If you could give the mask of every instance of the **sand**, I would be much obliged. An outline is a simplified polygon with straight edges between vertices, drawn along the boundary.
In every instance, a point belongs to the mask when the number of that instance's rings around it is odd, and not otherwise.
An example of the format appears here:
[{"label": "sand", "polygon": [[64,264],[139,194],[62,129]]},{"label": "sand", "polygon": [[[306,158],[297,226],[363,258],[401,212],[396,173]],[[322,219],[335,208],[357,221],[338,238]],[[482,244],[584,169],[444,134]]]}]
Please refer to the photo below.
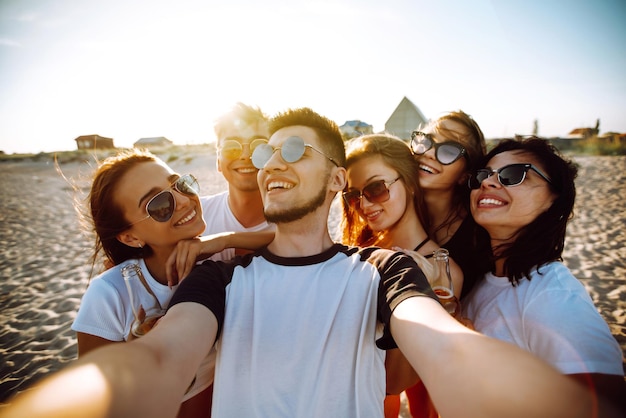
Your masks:
[{"label": "sand", "polygon": [[[46,375],[59,369],[77,357],[75,334],[70,328],[91,273],[89,259],[92,244],[79,223],[73,204],[76,194],[67,182],[56,171],[51,161],[0,162],[0,246],[2,250],[0,263],[0,403],[5,404],[11,395],[24,390]],[[577,204],[574,218],[569,226],[564,258],[567,265],[586,287],[622,349],[626,353],[626,190],[626,156],[614,157],[575,157],[580,166]],[[215,156],[208,152],[201,155],[180,155],[174,161],[170,155],[163,158],[179,173],[192,173],[199,178],[202,194],[210,194],[225,190],[227,184],[215,168]],[[74,162],[61,164],[62,171],[80,190],[79,197],[87,192],[93,164]],[[338,212],[335,204],[329,224],[334,229],[338,222]]]}]

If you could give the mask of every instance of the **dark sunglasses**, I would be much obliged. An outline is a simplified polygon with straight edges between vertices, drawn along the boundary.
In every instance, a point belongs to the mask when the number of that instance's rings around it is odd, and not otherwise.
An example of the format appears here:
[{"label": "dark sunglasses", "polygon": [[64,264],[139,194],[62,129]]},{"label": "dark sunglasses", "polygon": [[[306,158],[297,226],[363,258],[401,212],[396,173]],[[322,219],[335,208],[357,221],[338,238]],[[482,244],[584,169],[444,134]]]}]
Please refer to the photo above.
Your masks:
[{"label": "dark sunglasses", "polygon": [[252,164],[258,169],[262,169],[267,163],[275,152],[279,150],[283,160],[288,163],[293,163],[299,161],[304,154],[306,148],[310,148],[325,157],[338,167],[339,165],[333,158],[326,155],[326,154],[309,144],[305,144],[303,139],[297,136],[293,136],[286,139],[283,143],[281,147],[274,147],[266,143],[256,146],[252,154]]},{"label": "dark sunglasses", "polygon": [[361,198],[364,196],[370,203],[382,203],[390,199],[389,186],[390,186],[400,179],[400,176],[394,180],[389,182],[382,180],[375,181],[365,186],[361,191],[357,190],[351,190],[343,193],[343,198],[346,204],[355,209],[360,206]]},{"label": "dark sunglasses", "polygon": [[149,200],[146,205],[147,216],[128,225],[131,226],[146,219],[151,218],[158,222],[166,222],[172,217],[176,207],[176,200],[171,188],[182,194],[188,196],[197,196],[199,192],[199,185],[196,178],[190,174],[186,174],[177,179],[169,188],[158,193]]},{"label": "dark sunglasses", "polygon": [[240,158],[243,153],[244,146],[248,146],[251,155],[258,146],[263,144],[267,144],[267,139],[259,138],[254,140],[249,143],[242,143],[236,140],[225,140],[219,149],[220,157],[232,160]]},{"label": "dark sunglasses", "polygon": [[465,148],[457,142],[453,141],[447,141],[439,143],[435,142],[430,134],[418,131],[413,131],[411,135],[411,144],[410,142],[411,151],[416,155],[422,155],[432,148],[435,147],[435,157],[442,165],[449,165],[453,163],[463,156],[469,160],[469,157]]},{"label": "dark sunglasses", "polygon": [[489,168],[477,170],[468,180],[468,185],[470,189],[478,189],[484,180],[494,174],[498,174],[498,180],[501,185],[509,187],[521,184],[526,179],[526,174],[529,170],[533,170],[535,172],[548,183],[552,184],[551,180],[534,165],[527,163],[520,163],[507,165],[496,170],[489,169]]}]

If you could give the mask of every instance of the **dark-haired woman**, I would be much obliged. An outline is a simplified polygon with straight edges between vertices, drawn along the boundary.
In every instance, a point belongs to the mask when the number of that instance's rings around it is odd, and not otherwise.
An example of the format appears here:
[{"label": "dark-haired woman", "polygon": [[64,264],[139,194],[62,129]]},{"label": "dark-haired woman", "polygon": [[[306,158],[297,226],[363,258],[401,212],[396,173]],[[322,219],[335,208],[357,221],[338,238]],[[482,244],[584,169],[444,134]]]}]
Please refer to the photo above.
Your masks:
[{"label": "dark-haired woman", "polygon": [[514,344],[531,352],[551,364],[562,372],[579,380],[600,395],[600,399],[610,399],[616,404],[625,400],[622,353],[608,326],[598,312],[586,290],[561,261],[567,223],[571,216],[576,194],[574,182],[578,168],[571,162],[564,159],[550,143],[537,137],[519,141],[509,140],[499,144],[487,154],[481,167],[469,179],[471,212],[475,220],[488,234],[491,244],[492,271],[486,273],[464,301],[464,313],[473,323],[477,331]]},{"label": "dark-haired woman", "polygon": [[[460,290],[461,300],[468,294],[479,275],[481,258],[477,256],[480,247],[487,244],[476,239],[475,224],[469,210],[469,191],[466,186],[468,178],[478,161],[485,155],[486,147],[483,132],[474,119],[462,110],[458,110],[445,113],[432,120],[419,130],[412,133],[410,145],[419,168],[417,172],[426,214],[424,225],[429,236],[447,250],[463,272],[463,286]],[[438,416],[423,384],[420,382],[406,390],[406,394],[410,411],[414,418],[434,418]]]}]

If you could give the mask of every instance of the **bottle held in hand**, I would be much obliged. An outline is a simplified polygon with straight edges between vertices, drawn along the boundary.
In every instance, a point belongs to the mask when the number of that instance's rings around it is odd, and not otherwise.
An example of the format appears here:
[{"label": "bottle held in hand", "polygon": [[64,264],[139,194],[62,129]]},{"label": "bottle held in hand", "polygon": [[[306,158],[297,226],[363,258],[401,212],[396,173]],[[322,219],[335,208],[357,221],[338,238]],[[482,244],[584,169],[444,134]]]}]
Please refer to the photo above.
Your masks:
[{"label": "bottle held in hand", "polygon": [[453,283],[451,278],[449,260],[449,254],[447,250],[443,248],[441,248],[433,252],[433,259],[435,267],[435,273],[434,278],[431,283],[431,287],[437,296],[440,302],[449,314],[458,319],[460,318],[461,310],[461,305],[454,293]]},{"label": "bottle held in hand", "polygon": [[159,318],[165,314],[165,310],[161,306],[158,300],[150,288],[143,274],[139,265],[134,262],[123,267],[121,271],[130,297],[132,310],[135,318],[131,326],[131,334],[136,337],[140,337],[144,335],[153,328]]}]

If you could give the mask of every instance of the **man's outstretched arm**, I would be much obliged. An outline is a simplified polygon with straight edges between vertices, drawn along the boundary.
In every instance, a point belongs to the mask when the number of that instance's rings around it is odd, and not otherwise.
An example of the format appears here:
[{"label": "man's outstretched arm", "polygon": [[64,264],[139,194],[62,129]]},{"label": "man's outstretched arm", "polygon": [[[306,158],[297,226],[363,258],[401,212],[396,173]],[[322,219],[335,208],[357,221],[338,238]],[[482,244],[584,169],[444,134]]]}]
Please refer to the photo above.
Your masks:
[{"label": "man's outstretched arm", "polygon": [[172,307],[152,331],[140,338],[126,344],[114,344],[96,350],[82,357],[64,370],[48,378],[11,401],[12,405],[0,411],[0,418],[24,417],[120,417],[124,416],[169,417],[175,416],[183,396],[199,365],[214,343],[217,330],[217,322],[211,310],[197,303],[182,303]]},{"label": "man's outstretched arm", "polygon": [[536,357],[513,345],[484,336],[463,326],[449,315],[436,301],[426,297],[412,297],[401,302],[394,311],[391,318],[391,332],[399,347],[424,382],[435,405],[442,417],[507,417],[511,418],[552,417],[572,418],[577,417],[596,417],[591,396],[579,385]]}]

